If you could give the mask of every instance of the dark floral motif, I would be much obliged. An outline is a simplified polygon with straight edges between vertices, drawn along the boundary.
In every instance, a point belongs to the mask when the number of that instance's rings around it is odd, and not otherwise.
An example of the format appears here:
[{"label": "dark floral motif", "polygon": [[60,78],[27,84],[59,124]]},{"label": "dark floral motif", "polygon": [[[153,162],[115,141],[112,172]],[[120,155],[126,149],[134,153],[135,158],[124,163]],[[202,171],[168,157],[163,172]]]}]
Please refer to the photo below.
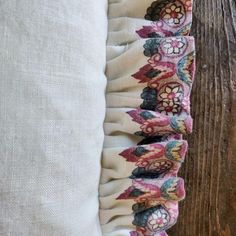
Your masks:
[{"label": "dark floral motif", "polygon": [[148,57],[150,57],[156,54],[158,54],[161,41],[161,39],[157,38],[152,38],[154,39],[150,39],[146,41],[143,47],[144,47],[144,55]]},{"label": "dark floral motif", "polygon": [[161,89],[160,87],[159,95],[157,99],[158,103],[158,105],[155,109],[162,113],[168,115],[173,115],[180,114],[182,110],[182,102],[184,95],[183,88],[180,84],[176,83],[170,83],[166,85],[164,85]]},{"label": "dark floral motif", "polygon": [[160,205],[159,206],[153,207],[146,210],[142,212],[138,213],[136,213],[134,219],[133,224],[139,227],[143,227],[143,228],[147,227],[148,228],[150,232],[156,232],[164,230],[167,228],[170,222],[170,216],[168,212],[165,208]]},{"label": "dark floral motif", "polygon": [[167,236],[166,232],[165,231],[174,225],[178,216],[178,204],[173,202],[166,202],[165,204],[161,205],[159,204],[151,206],[148,206],[144,203],[140,203],[133,207],[134,213],[134,219],[133,223],[136,227],[136,231],[129,232],[131,236],[149,236],[153,235],[158,236]]},{"label": "dark floral motif", "polygon": [[152,88],[147,87],[145,88],[144,89],[142,94],[141,95],[142,100],[143,98],[143,102],[140,107],[141,109],[150,110],[155,110],[157,106],[157,90]]},{"label": "dark floral motif", "polygon": [[171,4],[170,4],[163,10],[162,15],[165,22],[169,25],[174,27],[178,26],[184,22],[185,18],[185,14],[184,7],[181,2],[176,1],[175,3]]},{"label": "dark floral motif", "polygon": [[145,16],[145,19],[153,21],[157,21],[161,19],[161,13],[166,7],[169,3],[173,3],[176,1],[174,0],[157,0],[156,2],[155,0],[147,10],[147,12]]}]

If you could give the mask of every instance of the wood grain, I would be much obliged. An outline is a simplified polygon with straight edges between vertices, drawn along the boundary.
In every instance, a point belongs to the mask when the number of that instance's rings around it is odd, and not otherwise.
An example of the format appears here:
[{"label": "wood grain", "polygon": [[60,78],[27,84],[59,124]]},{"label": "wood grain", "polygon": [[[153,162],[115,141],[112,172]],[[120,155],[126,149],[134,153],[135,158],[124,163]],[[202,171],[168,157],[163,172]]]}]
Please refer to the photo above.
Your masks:
[{"label": "wood grain", "polygon": [[176,226],[169,231],[170,236],[236,236],[236,5],[235,0],[195,0],[194,6],[194,10],[193,28],[192,33],[196,39],[197,61],[197,73],[192,95],[192,113],[194,120],[194,132],[189,138],[188,136],[190,148],[185,164],[182,169],[180,175],[184,177],[186,181],[187,199],[181,203],[179,220]]}]

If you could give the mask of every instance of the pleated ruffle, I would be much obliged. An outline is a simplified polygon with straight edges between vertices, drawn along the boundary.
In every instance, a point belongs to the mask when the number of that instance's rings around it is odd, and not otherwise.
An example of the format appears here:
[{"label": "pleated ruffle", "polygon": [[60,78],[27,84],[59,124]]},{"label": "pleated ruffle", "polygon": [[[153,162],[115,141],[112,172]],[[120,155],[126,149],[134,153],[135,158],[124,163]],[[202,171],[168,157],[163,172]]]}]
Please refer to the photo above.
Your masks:
[{"label": "pleated ruffle", "polygon": [[105,139],[102,161],[102,169],[99,194],[100,194],[100,220],[104,236],[167,236],[166,231],[176,223],[179,214],[178,203],[185,198],[184,180],[177,176],[186,155],[188,146],[187,141],[183,140],[183,136],[192,132],[192,119],[190,113],[190,97],[195,71],[195,45],[194,38],[189,36],[192,20],[192,0],[109,0],[109,29],[107,51],[107,64],[106,73],[108,81],[106,97],[107,105],[107,112],[104,125]]}]

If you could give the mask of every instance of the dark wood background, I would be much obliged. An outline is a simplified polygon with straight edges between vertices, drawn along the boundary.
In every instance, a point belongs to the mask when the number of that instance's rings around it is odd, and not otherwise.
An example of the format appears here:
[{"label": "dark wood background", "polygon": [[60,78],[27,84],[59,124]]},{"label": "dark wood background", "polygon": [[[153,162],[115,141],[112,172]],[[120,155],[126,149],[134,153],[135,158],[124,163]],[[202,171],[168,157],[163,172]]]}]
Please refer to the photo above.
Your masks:
[{"label": "dark wood background", "polygon": [[195,82],[192,95],[192,113],[194,120],[194,133],[188,137],[190,147],[188,156],[180,174],[186,181],[187,198],[180,204],[180,216],[177,225],[169,231],[169,236],[236,236],[236,0],[194,0],[194,13],[192,34],[196,39],[197,61],[197,70]]}]

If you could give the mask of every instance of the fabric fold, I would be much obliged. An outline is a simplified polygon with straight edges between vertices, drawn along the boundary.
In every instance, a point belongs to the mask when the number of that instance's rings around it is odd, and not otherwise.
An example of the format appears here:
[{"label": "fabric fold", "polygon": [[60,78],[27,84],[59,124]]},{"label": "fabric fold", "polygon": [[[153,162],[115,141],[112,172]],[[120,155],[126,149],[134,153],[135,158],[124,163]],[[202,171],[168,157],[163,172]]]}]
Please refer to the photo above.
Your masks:
[{"label": "fabric fold", "polygon": [[184,161],[187,148],[187,142],[183,140],[172,140],[172,141],[156,143],[145,145],[140,145],[131,147],[126,149],[122,148],[107,148],[103,150],[102,170],[100,183],[103,184],[111,181],[112,180],[127,178],[135,179],[136,178],[149,178],[151,179],[156,178],[171,177],[176,177],[179,169]]},{"label": "fabric fold", "polygon": [[[101,224],[102,230],[105,235],[118,235],[117,231],[124,229],[128,229],[131,236],[155,236],[159,234],[161,235],[166,230],[173,226],[176,222],[179,214],[178,203],[173,201],[168,201],[161,205],[154,206],[140,212],[128,215],[117,216],[106,224]],[[106,214],[106,212],[102,212],[102,214]]]},{"label": "fabric fold", "polygon": [[[144,40],[139,40],[131,45],[123,52],[107,62],[107,67],[106,72],[108,77],[107,92],[106,96],[107,102],[107,107],[126,107],[135,108],[140,106],[142,109],[158,111],[169,115],[184,113],[190,113],[190,94],[194,78],[195,58],[194,37],[175,37],[160,39],[159,38]],[[108,50],[112,50],[110,46]]]},{"label": "fabric fold", "polygon": [[115,3],[111,3],[109,9],[109,18],[108,41],[108,45],[123,45],[129,43],[131,43],[140,38],[151,38],[162,37],[179,36],[188,35],[190,31],[192,23],[192,0],[169,0],[145,1],[141,0],[129,1],[131,0],[121,1],[121,0]]},{"label": "fabric fold", "polygon": [[110,135],[114,135],[118,132],[128,133],[129,134],[133,134],[144,137],[154,136],[168,134],[175,134],[173,133],[182,134],[186,134],[191,133],[192,129],[192,119],[190,115],[169,116],[153,111],[138,109],[131,110],[127,109],[107,109],[107,113],[105,122],[104,126],[105,134]]},{"label": "fabric fold", "polygon": [[107,107],[106,116],[104,124],[105,138],[102,161],[102,169],[99,192],[100,198],[100,219],[104,236],[167,236],[166,231],[176,223],[179,212],[177,203],[185,198],[184,180],[178,177],[178,172],[185,159],[188,146],[187,141],[183,140],[183,136],[192,132],[192,119],[190,113],[190,97],[195,74],[195,45],[194,38],[189,35],[192,22],[192,0],[110,0],[108,13],[109,23],[107,46],[107,60],[106,73],[108,81],[106,95]]}]

